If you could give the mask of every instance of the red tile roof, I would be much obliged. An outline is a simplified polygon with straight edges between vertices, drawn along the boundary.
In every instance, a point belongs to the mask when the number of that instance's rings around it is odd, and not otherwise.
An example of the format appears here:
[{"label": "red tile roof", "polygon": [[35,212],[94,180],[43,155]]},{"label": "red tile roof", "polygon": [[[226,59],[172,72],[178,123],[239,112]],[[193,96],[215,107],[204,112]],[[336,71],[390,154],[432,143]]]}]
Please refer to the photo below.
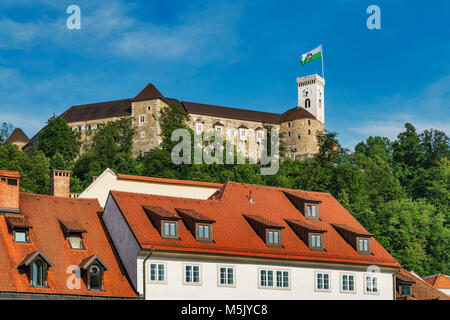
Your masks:
[{"label": "red tile roof", "polygon": [[20,173],[16,171],[0,170],[0,176],[2,177],[19,178],[20,178]]},{"label": "red tile roof", "polygon": [[175,213],[170,212],[158,206],[143,206],[144,210],[151,214],[152,214],[156,215],[161,218],[180,219],[180,217]]},{"label": "red tile roof", "polygon": [[[450,296],[447,295],[431,285],[417,276],[406,270],[402,268],[396,275],[397,284],[396,289],[396,299],[401,300],[450,300]],[[399,288],[398,284],[402,282],[411,283],[412,287],[412,297],[401,297],[399,292]]]},{"label": "red tile roof", "polygon": [[[310,196],[321,201],[320,206],[322,225],[326,232],[325,237],[325,251],[313,251],[302,241],[298,237],[291,228],[283,228],[283,248],[276,248],[268,247],[245,220],[243,214],[256,215],[282,226],[287,226],[285,219],[292,219],[306,222],[306,219],[287,198],[283,191],[295,191],[271,187],[250,185],[228,182],[222,187],[220,195],[204,200],[110,191],[140,245],[144,249],[183,251],[236,255],[336,262],[399,267],[398,262],[374,239],[371,255],[361,255],[341,237],[331,224],[344,224],[358,230],[365,230],[350,213],[343,208],[330,193],[308,192]],[[142,206],[159,206],[175,214],[175,208],[184,208],[198,211],[216,221],[214,229],[214,243],[197,242],[184,223],[180,223],[179,231],[180,241],[175,241],[162,238],[145,213]],[[249,202],[248,193],[251,192],[254,203]]]},{"label": "red tile roof", "polygon": [[172,184],[190,185],[216,188],[220,188],[224,185],[223,184],[219,183],[196,181],[185,180],[171,179],[164,178],[150,177],[131,175],[121,174],[117,174],[118,179],[127,180],[141,181],[148,182],[152,182]]},{"label": "red tile roof", "polygon": [[431,276],[425,277],[422,279],[426,282],[436,288],[443,289],[450,289],[450,277],[446,275],[442,274],[439,273],[439,274]]},{"label": "red tile roof", "polygon": [[327,231],[325,227],[322,224],[322,222],[316,221],[308,221],[308,223],[305,222],[300,220],[292,219],[286,219],[286,221],[290,224],[294,225],[312,232],[325,232]]},{"label": "red tile roof", "polygon": [[368,232],[364,229],[351,226],[352,225],[340,224],[332,224],[332,226],[338,229],[341,229],[345,231],[348,231],[356,235],[365,236],[372,236],[374,235]]},{"label": "red tile roof", "polygon": [[277,223],[265,218],[258,215],[254,215],[244,214],[243,216],[248,219],[258,223],[264,226],[264,227],[275,228],[284,228],[284,226],[278,223]]},{"label": "red tile roof", "polygon": [[176,212],[183,216],[186,216],[198,221],[212,222],[216,222],[214,220],[209,217],[202,214],[194,210],[189,209],[175,208]]},{"label": "red tile roof", "polygon": [[28,143],[30,139],[29,138],[20,128],[15,128],[13,132],[11,134],[6,141],[7,142],[12,143],[12,144],[17,142]]},{"label": "red tile roof", "polygon": [[[20,208],[23,216],[32,227],[29,231],[30,243],[17,243],[13,241],[12,235],[8,230],[6,221],[18,216],[0,216],[0,291],[5,292],[37,293],[107,297],[136,298],[136,294],[127,280],[125,273],[120,266],[112,247],[99,215],[101,208],[97,200],[91,199],[75,199],[20,193]],[[91,291],[86,288],[85,282],[81,280],[81,289],[69,289],[66,285],[69,275],[67,271],[69,266],[78,265],[85,259],[97,254],[109,268],[104,274],[104,291]],[[16,266],[29,260],[35,254],[40,254],[53,264],[48,271],[48,288],[32,288],[26,274],[18,271]],[[67,221],[76,220],[87,232],[83,234],[83,242],[86,250],[73,250],[65,238],[58,220]]]}]

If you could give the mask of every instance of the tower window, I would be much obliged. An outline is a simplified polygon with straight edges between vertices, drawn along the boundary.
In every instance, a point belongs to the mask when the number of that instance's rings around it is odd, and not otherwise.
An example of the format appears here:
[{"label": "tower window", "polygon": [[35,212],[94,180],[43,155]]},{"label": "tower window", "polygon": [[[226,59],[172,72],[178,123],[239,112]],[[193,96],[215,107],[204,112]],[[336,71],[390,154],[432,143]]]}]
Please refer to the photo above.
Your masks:
[{"label": "tower window", "polygon": [[308,135],[311,135],[311,130],[308,130]]},{"label": "tower window", "polygon": [[309,119],[308,121],[308,125],[311,125],[311,121]]},{"label": "tower window", "polygon": [[322,101],[323,100],[319,99],[319,109],[322,108]]},{"label": "tower window", "polygon": [[151,106],[149,106],[151,105],[147,106],[147,111],[151,111]]},{"label": "tower window", "polygon": [[306,99],[305,102],[305,108],[309,108],[310,106],[310,99]]},{"label": "tower window", "polygon": [[298,139],[301,139],[301,135],[298,135]]},{"label": "tower window", "polygon": [[145,116],[141,116],[140,119],[140,123],[145,123]]},{"label": "tower window", "polygon": [[288,135],[290,138],[291,136],[291,132],[289,130]]}]

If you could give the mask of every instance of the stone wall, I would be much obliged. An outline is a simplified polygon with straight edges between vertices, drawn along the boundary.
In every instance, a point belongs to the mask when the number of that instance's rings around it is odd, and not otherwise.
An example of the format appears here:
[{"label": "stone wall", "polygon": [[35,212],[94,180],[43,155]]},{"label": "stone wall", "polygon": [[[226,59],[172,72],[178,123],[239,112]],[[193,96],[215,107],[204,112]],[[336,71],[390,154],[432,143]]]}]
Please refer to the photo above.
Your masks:
[{"label": "stone wall", "polygon": [[[302,159],[307,158],[319,152],[316,135],[318,131],[324,132],[324,124],[317,120],[311,119],[300,119],[281,124],[281,131],[284,132],[285,157],[298,158]],[[294,152],[290,151],[297,150]]]}]

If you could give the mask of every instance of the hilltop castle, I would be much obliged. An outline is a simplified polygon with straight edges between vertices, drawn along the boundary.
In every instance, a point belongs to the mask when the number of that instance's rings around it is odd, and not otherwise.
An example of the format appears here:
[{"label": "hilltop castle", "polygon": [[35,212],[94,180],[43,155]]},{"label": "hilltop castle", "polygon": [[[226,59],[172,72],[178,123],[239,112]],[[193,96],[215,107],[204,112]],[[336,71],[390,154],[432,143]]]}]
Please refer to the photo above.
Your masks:
[{"label": "hilltop castle", "polygon": [[170,102],[178,102],[183,106],[189,115],[189,125],[196,133],[212,129],[218,130],[227,140],[238,141],[248,143],[262,139],[264,132],[263,124],[271,125],[273,129],[284,133],[285,156],[295,159],[302,159],[310,157],[318,152],[316,133],[324,130],[325,119],[324,112],[324,92],[325,80],[316,74],[297,78],[298,96],[298,106],[288,110],[281,114],[247,110],[240,108],[234,108],[183,101],[163,96],[157,88],[150,83],[133,98],[113,101],[73,106],[63,113],[61,117],[66,120],[71,129],[79,133],[83,142],[89,141],[92,137],[91,132],[99,128],[107,122],[117,120],[123,117],[132,117],[132,122],[137,132],[134,140],[133,151],[134,156],[143,155],[151,149],[158,146],[161,142],[159,123],[155,119],[159,114],[161,109],[167,107]]}]

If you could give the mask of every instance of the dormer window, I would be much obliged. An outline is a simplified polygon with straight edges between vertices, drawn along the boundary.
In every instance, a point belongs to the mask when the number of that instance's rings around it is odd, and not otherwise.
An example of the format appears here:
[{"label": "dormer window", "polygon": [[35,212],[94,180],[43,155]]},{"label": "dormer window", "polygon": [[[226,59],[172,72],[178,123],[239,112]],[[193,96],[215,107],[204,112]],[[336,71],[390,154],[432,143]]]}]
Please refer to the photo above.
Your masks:
[{"label": "dormer window", "polygon": [[215,220],[192,209],[188,209],[176,208],[177,213],[181,216],[188,229],[193,235],[197,241],[204,241],[213,242],[213,223],[215,223]]},{"label": "dormer window", "polygon": [[84,246],[82,237],[82,233],[69,233],[68,237],[67,238],[69,242],[71,248],[74,249],[82,250],[85,249]]},{"label": "dormer window", "polygon": [[399,285],[400,296],[404,297],[411,296],[412,296],[412,286],[409,284],[401,284],[403,285]]},{"label": "dormer window", "polygon": [[43,253],[38,250],[30,254],[29,254],[22,259],[16,267],[21,273],[27,273],[30,282],[30,286],[35,287],[48,287],[47,280],[48,269],[54,265],[46,258],[46,257]]},{"label": "dormer window", "polygon": [[210,241],[212,240],[212,224],[201,223],[197,223],[197,233],[196,231],[197,236],[197,240]]},{"label": "dormer window", "polygon": [[160,233],[161,237],[164,239],[179,239],[179,223],[180,217],[175,213],[170,212],[166,210],[161,207],[153,206],[143,206],[143,208],[147,214],[150,219],[152,223],[157,229]]},{"label": "dormer window", "polygon": [[289,219],[285,220],[297,235],[311,250],[320,251],[325,251],[324,243],[325,245],[324,235],[327,231],[324,224],[318,221],[312,221],[307,223],[303,221],[299,220]]},{"label": "dormer window", "polygon": [[371,250],[370,245],[371,243],[370,238],[357,237],[357,244],[358,252],[362,254],[369,254]]},{"label": "dormer window", "polygon": [[281,231],[279,230],[270,229],[266,229],[266,241],[267,245],[272,246],[280,246],[281,244]]},{"label": "dormer window", "polygon": [[269,247],[282,247],[282,232],[283,226],[279,224],[257,215],[243,215],[253,229]]},{"label": "dormer window", "polygon": [[178,221],[170,221],[162,220],[161,225],[162,223],[162,228],[163,234],[161,235],[165,238],[170,239],[175,239],[179,237],[178,235],[179,231]]},{"label": "dormer window", "polygon": [[104,291],[104,272],[108,270],[109,268],[97,254],[95,254],[83,260],[82,260],[79,266],[82,271],[85,283],[88,290],[99,291]]},{"label": "dormer window", "polygon": [[323,250],[323,234],[319,233],[309,233],[309,245],[310,249],[315,250]]},{"label": "dormer window", "polygon": [[306,218],[316,220],[320,219],[319,218],[319,214],[318,205],[316,204],[307,203],[306,202],[305,207]]},{"label": "dormer window", "polygon": [[361,228],[358,228],[342,224],[331,224],[341,236],[360,254],[371,254],[371,242],[373,235],[369,233]]},{"label": "dormer window", "polygon": [[23,229],[15,228],[13,231],[13,238],[14,242],[24,243],[28,243],[29,242],[29,238],[28,229]]},{"label": "dormer window", "polygon": [[32,228],[31,225],[25,217],[21,216],[7,216],[5,217],[9,232],[13,237],[13,241],[19,243],[28,243],[30,242],[29,237],[29,229]]},{"label": "dormer window", "polygon": [[59,219],[59,221],[63,234],[65,238],[68,242],[71,249],[79,250],[83,250],[85,249],[83,241],[83,233],[87,232],[82,225],[75,220],[65,220]]}]

